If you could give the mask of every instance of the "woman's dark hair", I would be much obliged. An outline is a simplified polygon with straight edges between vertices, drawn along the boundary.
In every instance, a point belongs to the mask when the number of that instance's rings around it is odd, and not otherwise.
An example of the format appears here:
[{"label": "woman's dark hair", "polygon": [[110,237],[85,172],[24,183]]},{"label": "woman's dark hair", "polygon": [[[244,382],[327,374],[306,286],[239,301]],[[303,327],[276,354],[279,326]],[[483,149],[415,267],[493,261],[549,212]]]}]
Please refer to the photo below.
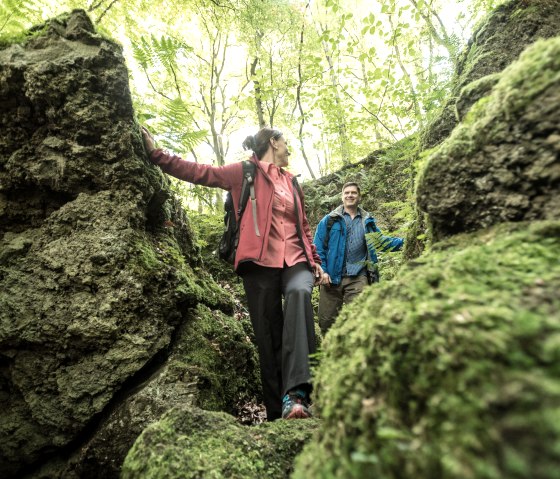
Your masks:
[{"label": "woman's dark hair", "polygon": [[260,130],[255,135],[249,136],[243,141],[242,145],[245,150],[252,150],[255,154],[259,161],[269,148],[271,138],[276,139],[280,138],[283,134],[279,130],[265,127]]}]

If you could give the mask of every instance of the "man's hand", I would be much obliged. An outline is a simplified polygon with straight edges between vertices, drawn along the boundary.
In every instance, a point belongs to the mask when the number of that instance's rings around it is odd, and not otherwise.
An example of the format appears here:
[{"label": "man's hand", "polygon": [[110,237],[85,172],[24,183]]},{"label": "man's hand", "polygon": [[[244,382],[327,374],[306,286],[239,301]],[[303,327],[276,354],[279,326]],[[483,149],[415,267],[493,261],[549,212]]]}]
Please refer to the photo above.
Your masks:
[{"label": "man's hand", "polygon": [[331,286],[331,279],[329,274],[325,272],[323,272],[321,280],[319,284],[325,285],[327,286]]},{"label": "man's hand", "polygon": [[330,286],[331,281],[329,275],[323,271],[321,266],[317,264],[315,264],[314,269],[314,274],[315,280],[314,285],[318,285],[329,284]]}]

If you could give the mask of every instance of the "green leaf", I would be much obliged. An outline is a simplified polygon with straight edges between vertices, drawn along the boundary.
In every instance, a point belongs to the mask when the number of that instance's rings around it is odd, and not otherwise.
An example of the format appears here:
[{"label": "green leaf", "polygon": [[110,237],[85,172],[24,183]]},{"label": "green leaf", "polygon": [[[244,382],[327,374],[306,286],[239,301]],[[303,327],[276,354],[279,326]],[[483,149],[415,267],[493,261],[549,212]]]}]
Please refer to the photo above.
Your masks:
[{"label": "green leaf", "polygon": [[374,454],[368,454],[361,452],[356,451],[351,453],[351,459],[353,462],[360,463],[364,463],[375,464],[379,463],[379,461],[378,457]]}]

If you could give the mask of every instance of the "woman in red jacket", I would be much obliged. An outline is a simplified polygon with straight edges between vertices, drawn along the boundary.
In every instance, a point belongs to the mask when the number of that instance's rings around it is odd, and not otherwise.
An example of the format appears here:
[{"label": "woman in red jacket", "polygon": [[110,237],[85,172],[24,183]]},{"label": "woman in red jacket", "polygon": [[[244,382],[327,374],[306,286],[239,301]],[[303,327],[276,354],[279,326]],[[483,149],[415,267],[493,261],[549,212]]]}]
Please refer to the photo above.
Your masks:
[{"label": "woman in red jacket", "polygon": [[[309,404],[311,389],[311,378],[309,355],[315,353],[315,337],[311,294],[314,283],[322,277],[321,262],[313,243],[303,201],[293,175],[282,168],[287,166],[290,153],[282,133],[276,129],[263,128],[256,135],[247,137],[243,144],[244,148],[254,151],[250,160],[256,164],[254,183],[256,206],[248,205],[240,221],[240,235],[234,266],[238,274],[242,277],[258,348],[264,399],[268,420],[310,417]],[[231,191],[234,205],[238,205],[243,179],[242,162],[217,167],[188,161],[155,148],[151,135],[143,128],[144,143],[151,161],[172,176],[189,182]]]}]

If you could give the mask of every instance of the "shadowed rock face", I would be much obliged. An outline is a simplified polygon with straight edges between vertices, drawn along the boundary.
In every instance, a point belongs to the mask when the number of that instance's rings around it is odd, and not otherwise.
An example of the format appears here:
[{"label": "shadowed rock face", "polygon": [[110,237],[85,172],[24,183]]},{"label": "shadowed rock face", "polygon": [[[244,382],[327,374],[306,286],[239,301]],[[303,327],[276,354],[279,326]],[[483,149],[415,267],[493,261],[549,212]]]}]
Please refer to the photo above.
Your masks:
[{"label": "shadowed rock face", "polygon": [[224,295],[203,275],[192,271],[199,261],[193,250],[187,220],[171,200],[162,205],[169,194],[162,174],[146,160],[129,95],[127,70],[119,47],[96,34],[85,12],[77,11],[47,23],[23,44],[13,44],[0,51],[0,199],[0,434],[0,475],[6,477],[37,466],[56,451],[70,451],[126,382],[137,376],[151,359],[170,344],[172,333],[182,316],[187,317],[189,306],[202,302],[212,306],[232,307]]},{"label": "shadowed rock face", "polygon": [[[248,321],[238,320],[200,304],[189,311],[188,319],[177,328],[164,362],[144,371],[143,378],[114,399],[96,428],[70,457],[54,457],[30,477],[37,478],[85,479],[114,478],[121,477],[121,467],[125,457],[136,439],[145,428],[159,421],[161,417],[172,408],[200,407],[214,411],[224,411],[232,414],[239,412],[238,408],[248,399],[252,399],[259,388],[258,365],[257,353],[245,330],[250,328]],[[230,422],[237,422],[231,416]]]}]

